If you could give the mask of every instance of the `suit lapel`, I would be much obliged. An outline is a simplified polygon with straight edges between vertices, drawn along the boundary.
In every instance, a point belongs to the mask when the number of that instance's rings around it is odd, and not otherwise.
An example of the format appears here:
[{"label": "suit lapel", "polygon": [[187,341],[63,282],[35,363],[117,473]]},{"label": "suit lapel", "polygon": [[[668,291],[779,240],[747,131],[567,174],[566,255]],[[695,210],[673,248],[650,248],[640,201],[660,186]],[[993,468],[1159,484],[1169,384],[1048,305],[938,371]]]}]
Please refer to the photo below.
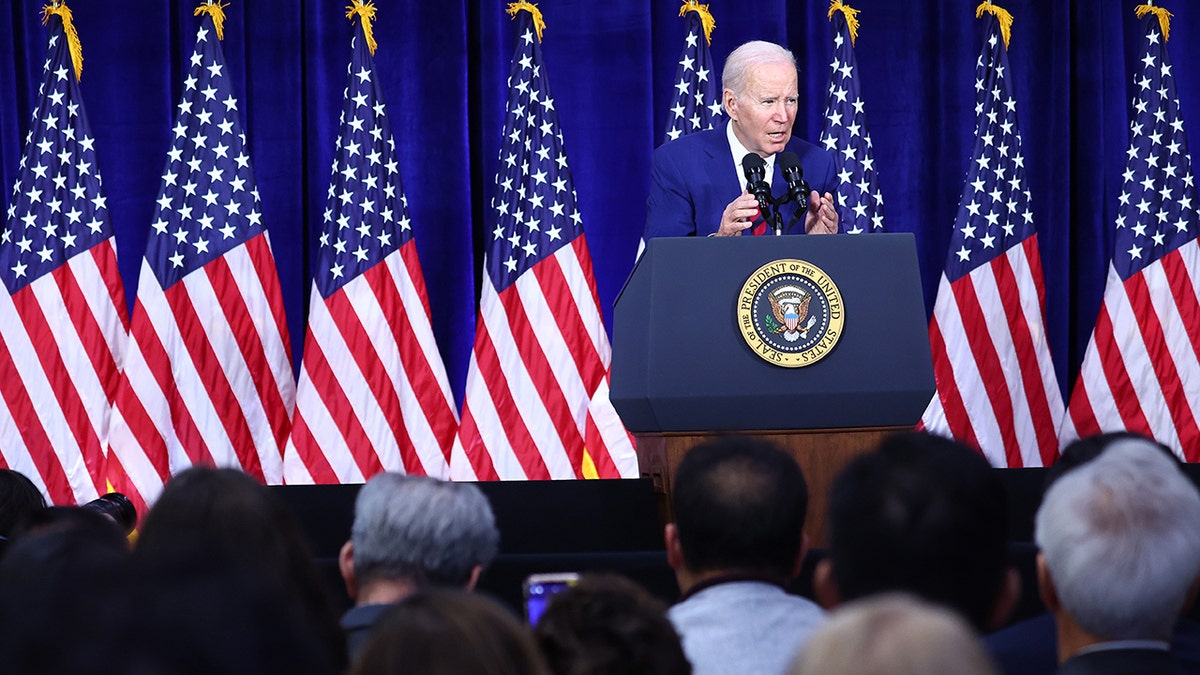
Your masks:
[{"label": "suit lapel", "polygon": [[[712,134],[706,144],[707,160],[708,164],[706,174],[714,177],[715,183],[714,187],[720,193],[722,200],[722,208],[741,192],[739,180],[732,158],[732,152],[729,146],[726,128],[722,126],[719,134]],[[726,194],[732,195],[725,199]]]}]

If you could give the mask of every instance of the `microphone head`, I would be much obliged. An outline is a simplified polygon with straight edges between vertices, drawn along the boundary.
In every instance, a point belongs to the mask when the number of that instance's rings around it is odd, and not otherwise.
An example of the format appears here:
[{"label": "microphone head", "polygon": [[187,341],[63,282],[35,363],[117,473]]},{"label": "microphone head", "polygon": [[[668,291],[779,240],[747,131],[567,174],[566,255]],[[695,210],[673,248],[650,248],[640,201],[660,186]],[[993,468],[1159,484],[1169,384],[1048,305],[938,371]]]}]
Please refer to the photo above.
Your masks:
[{"label": "microphone head", "polygon": [[798,155],[792,151],[785,151],[778,156],[778,160],[783,174],[789,182],[794,182],[800,180],[803,174]]},{"label": "microphone head", "polygon": [[762,180],[765,176],[765,162],[761,156],[751,152],[744,156],[742,162],[743,172],[749,181],[753,181]]}]

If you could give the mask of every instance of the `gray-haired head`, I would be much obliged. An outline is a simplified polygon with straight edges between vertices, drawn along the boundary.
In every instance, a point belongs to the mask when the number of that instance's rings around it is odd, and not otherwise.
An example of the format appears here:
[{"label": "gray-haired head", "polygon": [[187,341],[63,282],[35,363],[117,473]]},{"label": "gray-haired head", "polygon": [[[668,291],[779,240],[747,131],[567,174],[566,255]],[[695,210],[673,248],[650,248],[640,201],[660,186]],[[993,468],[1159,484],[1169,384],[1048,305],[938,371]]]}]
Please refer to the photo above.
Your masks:
[{"label": "gray-haired head", "polygon": [[1063,608],[1082,629],[1103,639],[1167,639],[1191,586],[1200,574],[1200,492],[1171,458],[1147,440],[1122,440],[1109,445],[1099,457],[1067,473],[1049,488],[1035,519],[1035,537]]},{"label": "gray-haired head", "polygon": [[961,675],[994,675],[998,670],[971,625],[958,613],[943,605],[933,604],[906,593],[885,592],[854,600],[837,608],[817,631],[792,663],[789,675],[923,675],[927,673],[953,673]]},{"label": "gray-haired head", "polygon": [[464,586],[475,566],[486,567],[497,554],[499,536],[490,504],[476,485],[382,472],[366,483],[357,496],[351,539],[354,549],[354,571],[360,580],[381,579],[403,579],[419,585]]},{"label": "gray-haired head", "polygon": [[722,88],[733,92],[735,96],[743,95],[747,83],[749,72],[755,66],[770,63],[786,63],[796,67],[795,58],[791,51],[777,44],[764,41],[750,41],[739,46],[726,58],[722,74]]}]

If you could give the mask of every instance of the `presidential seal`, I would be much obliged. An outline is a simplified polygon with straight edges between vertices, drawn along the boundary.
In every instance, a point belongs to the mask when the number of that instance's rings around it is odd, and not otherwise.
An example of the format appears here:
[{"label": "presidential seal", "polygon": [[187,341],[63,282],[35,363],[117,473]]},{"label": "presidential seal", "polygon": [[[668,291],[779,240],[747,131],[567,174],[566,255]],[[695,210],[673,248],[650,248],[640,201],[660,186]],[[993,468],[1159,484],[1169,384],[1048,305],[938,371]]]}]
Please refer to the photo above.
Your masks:
[{"label": "presidential seal", "polygon": [[844,308],[841,293],[834,281],[820,268],[806,261],[794,259],[780,259],[764,265],[750,275],[738,295],[736,312],[739,330],[753,352],[768,362],[785,367],[801,367],[814,364],[829,354],[840,339],[844,320]]}]

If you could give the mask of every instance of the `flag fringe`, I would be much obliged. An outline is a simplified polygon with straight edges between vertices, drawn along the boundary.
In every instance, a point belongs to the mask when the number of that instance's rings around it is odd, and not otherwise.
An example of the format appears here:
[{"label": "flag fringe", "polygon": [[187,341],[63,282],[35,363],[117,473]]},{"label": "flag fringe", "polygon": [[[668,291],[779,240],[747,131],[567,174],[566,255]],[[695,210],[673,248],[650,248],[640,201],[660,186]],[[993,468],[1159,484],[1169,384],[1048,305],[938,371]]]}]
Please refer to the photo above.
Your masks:
[{"label": "flag fringe", "polygon": [[50,16],[56,15],[61,18],[77,80],[81,79],[83,60],[81,43],[78,36],[77,31],[73,23],[72,12],[64,2],[56,2],[43,7],[43,25],[47,24]]},{"label": "flag fringe", "polygon": [[704,32],[707,44],[711,47],[711,34],[715,27],[715,20],[710,11],[708,4],[701,4],[696,0],[686,0],[680,9],[679,16],[684,17],[690,12],[694,11],[699,15]]},{"label": "flag fringe", "polygon": [[368,0],[364,2],[361,0],[352,0],[352,4],[347,6],[346,18],[351,19],[356,15],[360,18],[367,46],[371,55],[374,56],[377,47],[377,43],[373,36],[373,27],[372,23],[375,18],[377,9],[373,4],[373,0]]},{"label": "flag fringe", "polygon": [[841,12],[844,16],[847,24],[851,39],[852,46],[854,46],[857,38],[859,23],[857,16],[860,11],[849,6],[838,0],[832,0],[828,14],[828,18],[831,22],[836,12]]},{"label": "flag fringe", "polygon": [[530,12],[539,43],[542,41],[542,34],[545,28],[545,23],[541,13],[536,5],[526,0],[519,0],[508,5],[505,12],[511,17],[515,18],[518,13],[523,10]]},{"label": "flag fringe", "polygon": [[1170,23],[1170,18],[1174,15],[1163,7],[1158,7],[1148,4],[1137,5],[1135,9],[1136,16],[1140,19],[1150,12],[1158,18],[1163,35],[1164,42],[1169,41]]},{"label": "flag fringe", "polygon": [[225,18],[224,8],[230,5],[229,3],[221,4],[219,1],[207,0],[194,11],[194,16],[199,16],[206,13],[212,17],[218,39],[223,41],[223,25]]},{"label": "flag fringe", "polygon": [[976,18],[981,18],[985,12],[993,14],[999,22],[1005,48],[1009,47],[1011,36],[1011,28],[1013,21],[1012,15],[1006,10],[998,6],[992,4],[991,0],[987,0],[979,5],[976,10]]}]

